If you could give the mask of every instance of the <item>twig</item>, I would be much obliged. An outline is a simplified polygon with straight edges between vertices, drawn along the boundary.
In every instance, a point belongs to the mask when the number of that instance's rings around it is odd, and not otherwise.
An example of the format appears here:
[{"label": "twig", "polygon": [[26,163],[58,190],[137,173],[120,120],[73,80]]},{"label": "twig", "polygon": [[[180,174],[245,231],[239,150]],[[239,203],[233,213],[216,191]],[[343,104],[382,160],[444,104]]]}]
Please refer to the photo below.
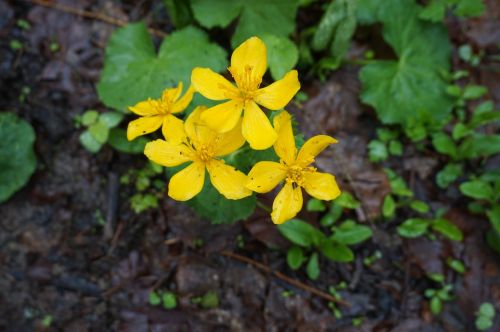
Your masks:
[{"label": "twig", "polygon": [[[77,9],[63,4],[55,3],[51,1],[45,0],[23,0],[33,4],[61,11],[75,15],[91,19],[99,20],[103,22],[121,27],[129,23],[128,21],[117,18],[112,17],[101,13],[97,13],[89,11]],[[168,35],[166,33],[158,29],[148,28],[148,31],[155,36],[164,37]]]},{"label": "twig", "polygon": [[282,273],[281,272],[272,270],[271,268],[261,263],[244,256],[232,252],[226,251],[220,251],[221,255],[243,262],[251,265],[258,268],[264,272],[269,273],[293,286],[297,287],[326,300],[332,302],[345,306],[350,307],[350,303],[343,300],[337,299],[331,295],[321,291],[315,288],[305,284],[297,280],[290,278]]},{"label": "twig", "polygon": [[118,209],[118,203],[120,183],[117,174],[111,171],[108,175],[108,199],[107,206],[106,223],[104,229],[103,235],[106,240],[111,240],[113,237],[116,221]]}]

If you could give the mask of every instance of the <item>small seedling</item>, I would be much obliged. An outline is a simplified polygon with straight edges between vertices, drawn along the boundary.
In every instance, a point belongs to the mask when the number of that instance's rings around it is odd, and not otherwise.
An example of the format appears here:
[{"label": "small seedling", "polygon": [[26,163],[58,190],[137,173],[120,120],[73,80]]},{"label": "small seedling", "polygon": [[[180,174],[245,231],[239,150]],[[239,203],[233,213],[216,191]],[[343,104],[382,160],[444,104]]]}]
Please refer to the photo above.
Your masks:
[{"label": "small seedling", "polygon": [[9,45],[11,49],[15,51],[20,50],[23,48],[23,44],[18,40],[14,39],[12,40],[11,40]]},{"label": "small seedling", "polygon": [[161,304],[165,309],[173,309],[177,307],[177,300],[175,294],[169,291],[164,291],[156,292],[154,291],[149,293],[149,303],[154,306],[157,306]]},{"label": "small seedling", "polygon": [[53,321],[53,317],[50,315],[48,314],[44,316],[42,320],[42,326],[46,328],[50,327],[52,325]]},{"label": "small seedling", "polygon": [[490,303],[486,302],[481,304],[477,312],[475,313],[476,317],[475,324],[476,328],[480,331],[485,331],[489,329],[493,326],[493,321],[495,317],[496,312],[494,306]]},{"label": "small seedling", "polygon": [[31,29],[31,26],[29,22],[23,19],[18,19],[16,23],[17,26],[23,30],[27,30]]},{"label": "small seedling", "polygon": [[207,309],[211,309],[215,308],[219,306],[219,299],[218,294],[214,291],[211,290],[202,296],[196,297],[191,298],[191,303],[195,304],[199,304],[202,308]]},{"label": "small seedling", "polygon": [[372,255],[368,256],[363,259],[363,263],[365,266],[369,266],[375,263],[375,262],[383,257],[382,253],[378,250],[376,250]]},{"label": "small seedling", "polygon": [[453,289],[453,284],[444,284],[444,276],[440,274],[429,274],[428,277],[435,282],[439,283],[441,286],[441,288],[431,289],[433,288],[426,289],[424,293],[425,296],[430,299],[430,310],[435,316],[441,313],[443,305],[443,302],[447,302],[454,299],[451,293]]}]

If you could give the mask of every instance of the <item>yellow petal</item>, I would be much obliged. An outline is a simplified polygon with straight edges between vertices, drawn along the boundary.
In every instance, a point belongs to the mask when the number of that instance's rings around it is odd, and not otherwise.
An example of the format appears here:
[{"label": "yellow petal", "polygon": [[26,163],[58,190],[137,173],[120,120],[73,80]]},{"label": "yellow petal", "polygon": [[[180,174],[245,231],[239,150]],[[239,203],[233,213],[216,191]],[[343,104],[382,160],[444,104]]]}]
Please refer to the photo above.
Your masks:
[{"label": "yellow petal", "polygon": [[240,78],[243,77],[248,78],[246,77],[247,71],[251,70],[250,75],[252,79],[258,81],[260,83],[264,75],[267,68],[267,52],[266,47],[262,40],[256,37],[251,37],[235,49],[231,57],[231,65],[230,70],[238,84],[241,86]]},{"label": "yellow petal", "polygon": [[193,154],[191,150],[187,146],[183,144],[176,144],[159,139],[153,141],[146,144],[144,152],[147,158],[158,164],[168,167],[174,167],[189,161],[192,160]]},{"label": "yellow petal", "polygon": [[296,162],[304,166],[311,164],[316,156],[327,147],[331,144],[337,143],[337,140],[329,136],[325,135],[318,135],[313,137],[306,141],[300,150],[297,157]]},{"label": "yellow petal", "polygon": [[184,111],[191,102],[195,91],[193,86],[191,85],[186,92],[180,99],[175,102],[173,106],[172,113],[178,113]]},{"label": "yellow petal", "polygon": [[273,207],[271,215],[272,221],[276,224],[281,224],[291,219],[296,216],[301,209],[303,204],[302,192],[300,187],[293,188],[292,184],[287,182],[285,185],[276,197],[273,203]]},{"label": "yellow petal", "polygon": [[177,86],[177,87],[165,89],[162,94],[162,100],[165,102],[173,103],[178,99],[181,94],[183,87],[183,83],[179,82]]},{"label": "yellow petal", "polygon": [[268,192],[276,187],[286,176],[286,172],[279,163],[267,161],[261,161],[254,165],[250,171],[248,175],[248,181],[246,186],[253,191],[260,193],[264,193]]},{"label": "yellow petal", "polygon": [[186,140],[186,134],[184,130],[184,122],[171,114],[167,114],[169,115],[164,116],[162,130],[163,135],[167,141],[174,143],[180,143]]},{"label": "yellow petal", "polygon": [[277,138],[277,134],[276,133],[271,125],[269,120],[262,110],[254,102],[250,101],[245,106],[242,125],[242,134],[249,143],[252,149],[259,150],[267,149],[273,145]]},{"label": "yellow petal", "polygon": [[129,107],[129,110],[134,113],[141,116],[151,116],[159,114],[157,111],[157,106],[158,102],[149,98],[148,100],[139,102],[135,106]]},{"label": "yellow petal", "polygon": [[210,108],[205,111],[201,114],[201,120],[206,123],[208,127],[220,133],[224,133],[229,131],[233,129],[237,124],[240,118],[243,107],[243,103],[240,101],[231,100],[229,101]]},{"label": "yellow petal", "polygon": [[217,100],[232,99],[232,97],[238,94],[237,88],[221,75],[216,73],[208,68],[202,68],[198,67],[192,70],[191,81],[194,89],[208,99]]},{"label": "yellow petal", "polygon": [[273,122],[275,130],[278,135],[278,137],[274,145],[274,149],[276,153],[287,165],[291,165],[295,160],[297,149],[295,143],[295,138],[294,138],[290,114],[284,110],[274,117]]},{"label": "yellow petal", "polygon": [[254,99],[257,103],[271,110],[277,110],[281,109],[287,105],[300,88],[300,84],[298,79],[298,75],[296,70],[292,70],[285,75],[281,80],[277,81],[266,87],[258,90],[256,95]]},{"label": "yellow petal", "polygon": [[186,120],[184,127],[187,134],[193,144],[197,147],[201,144],[206,144],[210,142],[214,141],[217,134],[214,130],[210,129],[201,119],[201,114],[206,110],[206,106],[198,106],[191,113]]},{"label": "yellow petal", "polygon": [[242,134],[241,116],[240,119],[235,127],[231,130],[227,132],[222,134],[218,134],[214,141],[215,147],[215,156],[224,156],[234,152],[244,145],[245,141],[246,141]]},{"label": "yellow petal", "polygon": [[223,161],[213,159],[207,163],[207,168],[211,181],[214,186],[222,195],[228,199],[232,199],[234,200],[243,198],[249,196],[252,192],[245,187],[247,180],[247,176],[233,167],[225,164]]},{"label": "yellow petal", "polygon": [[205,176],[205,165],[200,162],[194,162],[174,175],[171,179],[169,183],[168,190],[168,196],[176,200],[181,201],[185,201],[191,199],[201,191],[203,187]]},{"label": "yellow petal", "polygon": [[313,172],[304,174],[304,184],[303,186],[309,195],[321,200],[332,200],[340,195],[340,190],[333,175],[326,173]]},{"label": "yellow petal", "polygon": [[127,129],[127,138],[129,141],[134,139],[139,136],[147,134],[155,131],[161,127],[163,120],[163,116],[149,116],[147,117],[142,117],[130,122]]}]

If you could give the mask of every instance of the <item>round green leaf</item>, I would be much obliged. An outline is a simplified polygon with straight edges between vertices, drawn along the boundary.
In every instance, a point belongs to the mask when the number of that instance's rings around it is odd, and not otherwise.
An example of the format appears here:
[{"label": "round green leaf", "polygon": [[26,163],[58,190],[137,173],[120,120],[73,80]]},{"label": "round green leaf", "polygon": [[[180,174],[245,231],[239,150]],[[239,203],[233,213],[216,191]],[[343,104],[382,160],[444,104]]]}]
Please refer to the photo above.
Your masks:
[{"label": "round green leaf", "polygon": [[335,242],[330,239],[326,239],[321,243],[320,248],[321,252],[324,256],[333,261],[340,262],[350,262],[354,259],[354,255],[351,249],[345,245],[340,243]]},{"label": "round green leaf", "polygon": [[0,113],[0,203],[4,202],[12,195],[26,184],[36,168],[36,157],[33,149],[33,145],[35,140],[35,133],[31,125],[24,120],[11,113]]},{"label": "round green leaf", "polygon": [[286,37],[265,34],[262,38],[266,46],[268,63],[273,79],[278,80],[282,78],[288,72],[294,68],[298,60],[298,49],[294,43]]},{"label": "round green leaf", "polygon": [[115,112],[105,112],[99,116],[99,122],[103,123],[105,125],[110,129],[117,126],[122,120],[124,116],[123,114]]},{"label": "round green leaf", "polygon": [[413,219],[408,219],[402,224],[397,228],[399,234],[404,237],[411,238],[415,238],[425,234],[429,225],[429,221],[424,219],[412,218]]},{"label": "round green leaf", "polygon": [[366,240],[372,236],[372,230],[367,226],[358,224],[353,221],[347,221],[340,225],[339,227],[335,228],[335,232],[332,238],[335,241],[343,244],[352,245],[360,243]]},{"label": "round green leaf", "polygon": [[311,225],[303,221],[296,219],[292,219],[278,226],[279,232],[286,238],[293,243],[303,247],[309,247],[317,242],[315,239],[324,235]]},{"label": "round green leaf", "polygon": [[478,180],[474,180],[460,184],[460,188],[461,192],[465,195],[477,199],[483,199],[487,200],[491,199],[494,195],[493,189],[490,184],[484,181]]},{"label": "round green leaf", "polygon": [[99,113],[97,111],[93,110],[87,110],[83,115],[81,120],[83,125],[85,126],[89,126],[97,121]]},{"label": "round green leaf", "polygon": [[102,144],[98,142],[88,130],[87,130],[80,134],[79,139],[81,144],[89,151],[93,153],[95,153],[99,151],[102,146]]},{"label": "round green leaf", "polygon": [[103,144],[107,141],[109,133],[109,128],[103,123],[99,121],[91,125],[88,129],[88,131],[98,143]]},{"label": "round green leaf", "polygon": [[138,137],[132,141],[128,141],[126,137],[126,131],[120,128],[114,128],[110,131],[107,143],[111,145],[115,149],[119,151],[124,153],[135,154],[143,153],[145,146],[148,141],[145,137]]},{"label": "round green leaf", "polygon": [[174,294],[171,292],[164,292],[161,297],[162,301],[163,307],[167,309],[172,309],[176,307],[177,305],[177,300],[175,294]]},{"label": "round green leaf", "polygon": [[293,246],[288,250],[287,255],[287,262],[290,268],[294,270],[295,270],[299,269],[303,262],[304,258],[304,254],[301,248],[296,246]]}]

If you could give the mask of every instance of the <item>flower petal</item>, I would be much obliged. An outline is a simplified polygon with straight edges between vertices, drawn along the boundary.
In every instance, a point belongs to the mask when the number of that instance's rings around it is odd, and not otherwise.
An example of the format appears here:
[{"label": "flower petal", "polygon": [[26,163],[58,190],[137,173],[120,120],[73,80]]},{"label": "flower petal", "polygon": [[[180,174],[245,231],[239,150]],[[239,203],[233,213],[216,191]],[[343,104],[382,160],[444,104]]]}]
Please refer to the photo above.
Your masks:
[{"label": "flower petal", "polygon": [[275,162],[265,161],[261,161],[254,165],[250,171],[248,175],[248,181],[246,187],[256,192],[261,193],[265,193],[270,191],[278,185],[281,181],[285,179],[286,175],[286,170],[282,168],[281,164]]},{"label": "flower petal", "polygon": [[205,97],[209,99],[215,100],[219,100],[232,99],[232,97],[238,94],[237,88],[221,75],[215,72],[208,68],[197,67],[193,69],[191,77],[191,81],[193,86],[196,91],[200,93]]},{"label": "flower petal", "polygon": [[222,195],[228,199],[232,199],[234,200],[243,198],[252,195],[251,191],[245,187],[247,180],[247,176],[233,167],[225,164],[223,161],[213,159],[207,163],[207,168],[211,181],[214,186]]},{"label": "flower petal", "polygon": [[284,110],[274,117],[273,122],[275,130],[278,135],[278,137],[274,145],[274,149],[276,153],[287,165],[291,165],[295,160],[297,150],[293,133],[292,125],[291,121],[291,117],[289,113]]},{"label": "flower petal", "polygon": [[184,111],[191,102],[195,91],[193,86],[191,85],[183,96],[174,103],[173,108],[171,113],[178,113]]},{"label": "flower petal", "polygon": [[277,138],[277,134],[271,125],[269,120],[263,111],[254,102],[250,101],[245,106],[242,125],[242,134],[249,143],[252,149],[259,150],[263,150],[268,148],[273,145]]},{"label": "flower petal", "polygon": [[161,99],[166,102],[173,103],[178,99],[182,92],[183,87],[183,83],[179,82],[177,86],[173,88],[168,88],[163,91]]},{"label": "flower petal", "polygon": [[318,135],[313,137],[306,141],[300,150],[297,157],[296,162],[301,165],[306,166],[314,162],[314,158],[322,151],[331,144],[339,142],[337,140],[329,136],[325,135]]},{"label": "flower petal", "polygon": [[186,145],[182,144],[177,144],[165,141],[165,140],[158,139],[153,141],[146,144],[144,152],[147,158],[158,164],[168,167],[174,167],[189,161],[192,160],[193,153]]},{"label": "flower petal", "polygon": [[339,196],[341,192],[337,184],[334,176],[327,173],[313,172],[304,174],[304,184],[303,186],[309,195],[321,200],[332,200]]},{"label": "flower petal", "polygon": [[298,186],[294,188],[292,184],[287,182],[278,194],[275,199],[273,203],[273,207],[271,215],[272,221],[276,224],[281,224],[295,217],[302,208],[303,202],[302,192],[300,187]]},{"label": "flower petal", "polygon": [[230,70],[233,75],[236,73],[235,81],[240,75],[244,75],[247,71],[251,67],[251,76],[260,83],[267,69],[267,52],[266,47],[262,40],[257,37],[251,37],[244,42],[233,51],[231,58],[231,66]]},{"label": "flower petal", "polygon": [[157,106],[155,106],[159,103],[157,101],[150,98],[148,100],[139,102],[134,106],[129,107],[129,110],[134,113],[141,116],[151,116],[160,114],[157,111]]},{"label": "flower petal", "polygon": [[148,116],[146,117],[142,117],[130,122],[127,129],[127,139],[130,141],[134,139],[139,136],[147,134],[155,131],[161,127],[163,120],[163,116]]},{"label": "flower petal", "polygon": [[207,124],[210,128],[220,133],[228,132],[234,128],[237,124],[241,116],[241,113],[243,109],[243,103],[239,101],[231,100],[229,101],[210,108],[205,111],[201,114],[201,120]]},{"label": "flower petal", "polygon": [[168,186],[168,196],[176,200],[181,201],[185,201],[191,199],[201,191],[203,187],[205,176],[205,165],[200,162],[194,162],[174,175],[171,179]]},{"label": "flower petal", "polygon": [[227,132],[222,134],[218,134],[214,141],[215,147],[215,156],[224,156],[234,152],[244,145],[246,141],[242,134],[242,122],[240,116],[240,119],[235,127],[231,130]]},{"label": "flower petal", "polygon": [[298,78],[298,74],[296,70],[292,70],[285,75],[281,80],[277,81],[266,87],[258,90],[256,95],[254,99],[257,103],[271,110],[277,110],[281,109],[287,105],[300,88],[300,84]]},{"label": "flower petal", "polygon": [[208,144],[213,141],[214,141],[217,136],[217,132],[209,128],[206,123],[201,120],[201,115],[207,108],[204,106],[198,106],[190,113],[185,122],[184,127],[188,137],[195,146],[196,147],[200,146],[200,144]]},{"label": "flower petal", "polygon": [[164,116],[162,130],[163,135],[167,141],[174,143],[180,143],[186,140],[186,134],[184,130],[184,122],[171,114],[167,114],[169,115]]}]

